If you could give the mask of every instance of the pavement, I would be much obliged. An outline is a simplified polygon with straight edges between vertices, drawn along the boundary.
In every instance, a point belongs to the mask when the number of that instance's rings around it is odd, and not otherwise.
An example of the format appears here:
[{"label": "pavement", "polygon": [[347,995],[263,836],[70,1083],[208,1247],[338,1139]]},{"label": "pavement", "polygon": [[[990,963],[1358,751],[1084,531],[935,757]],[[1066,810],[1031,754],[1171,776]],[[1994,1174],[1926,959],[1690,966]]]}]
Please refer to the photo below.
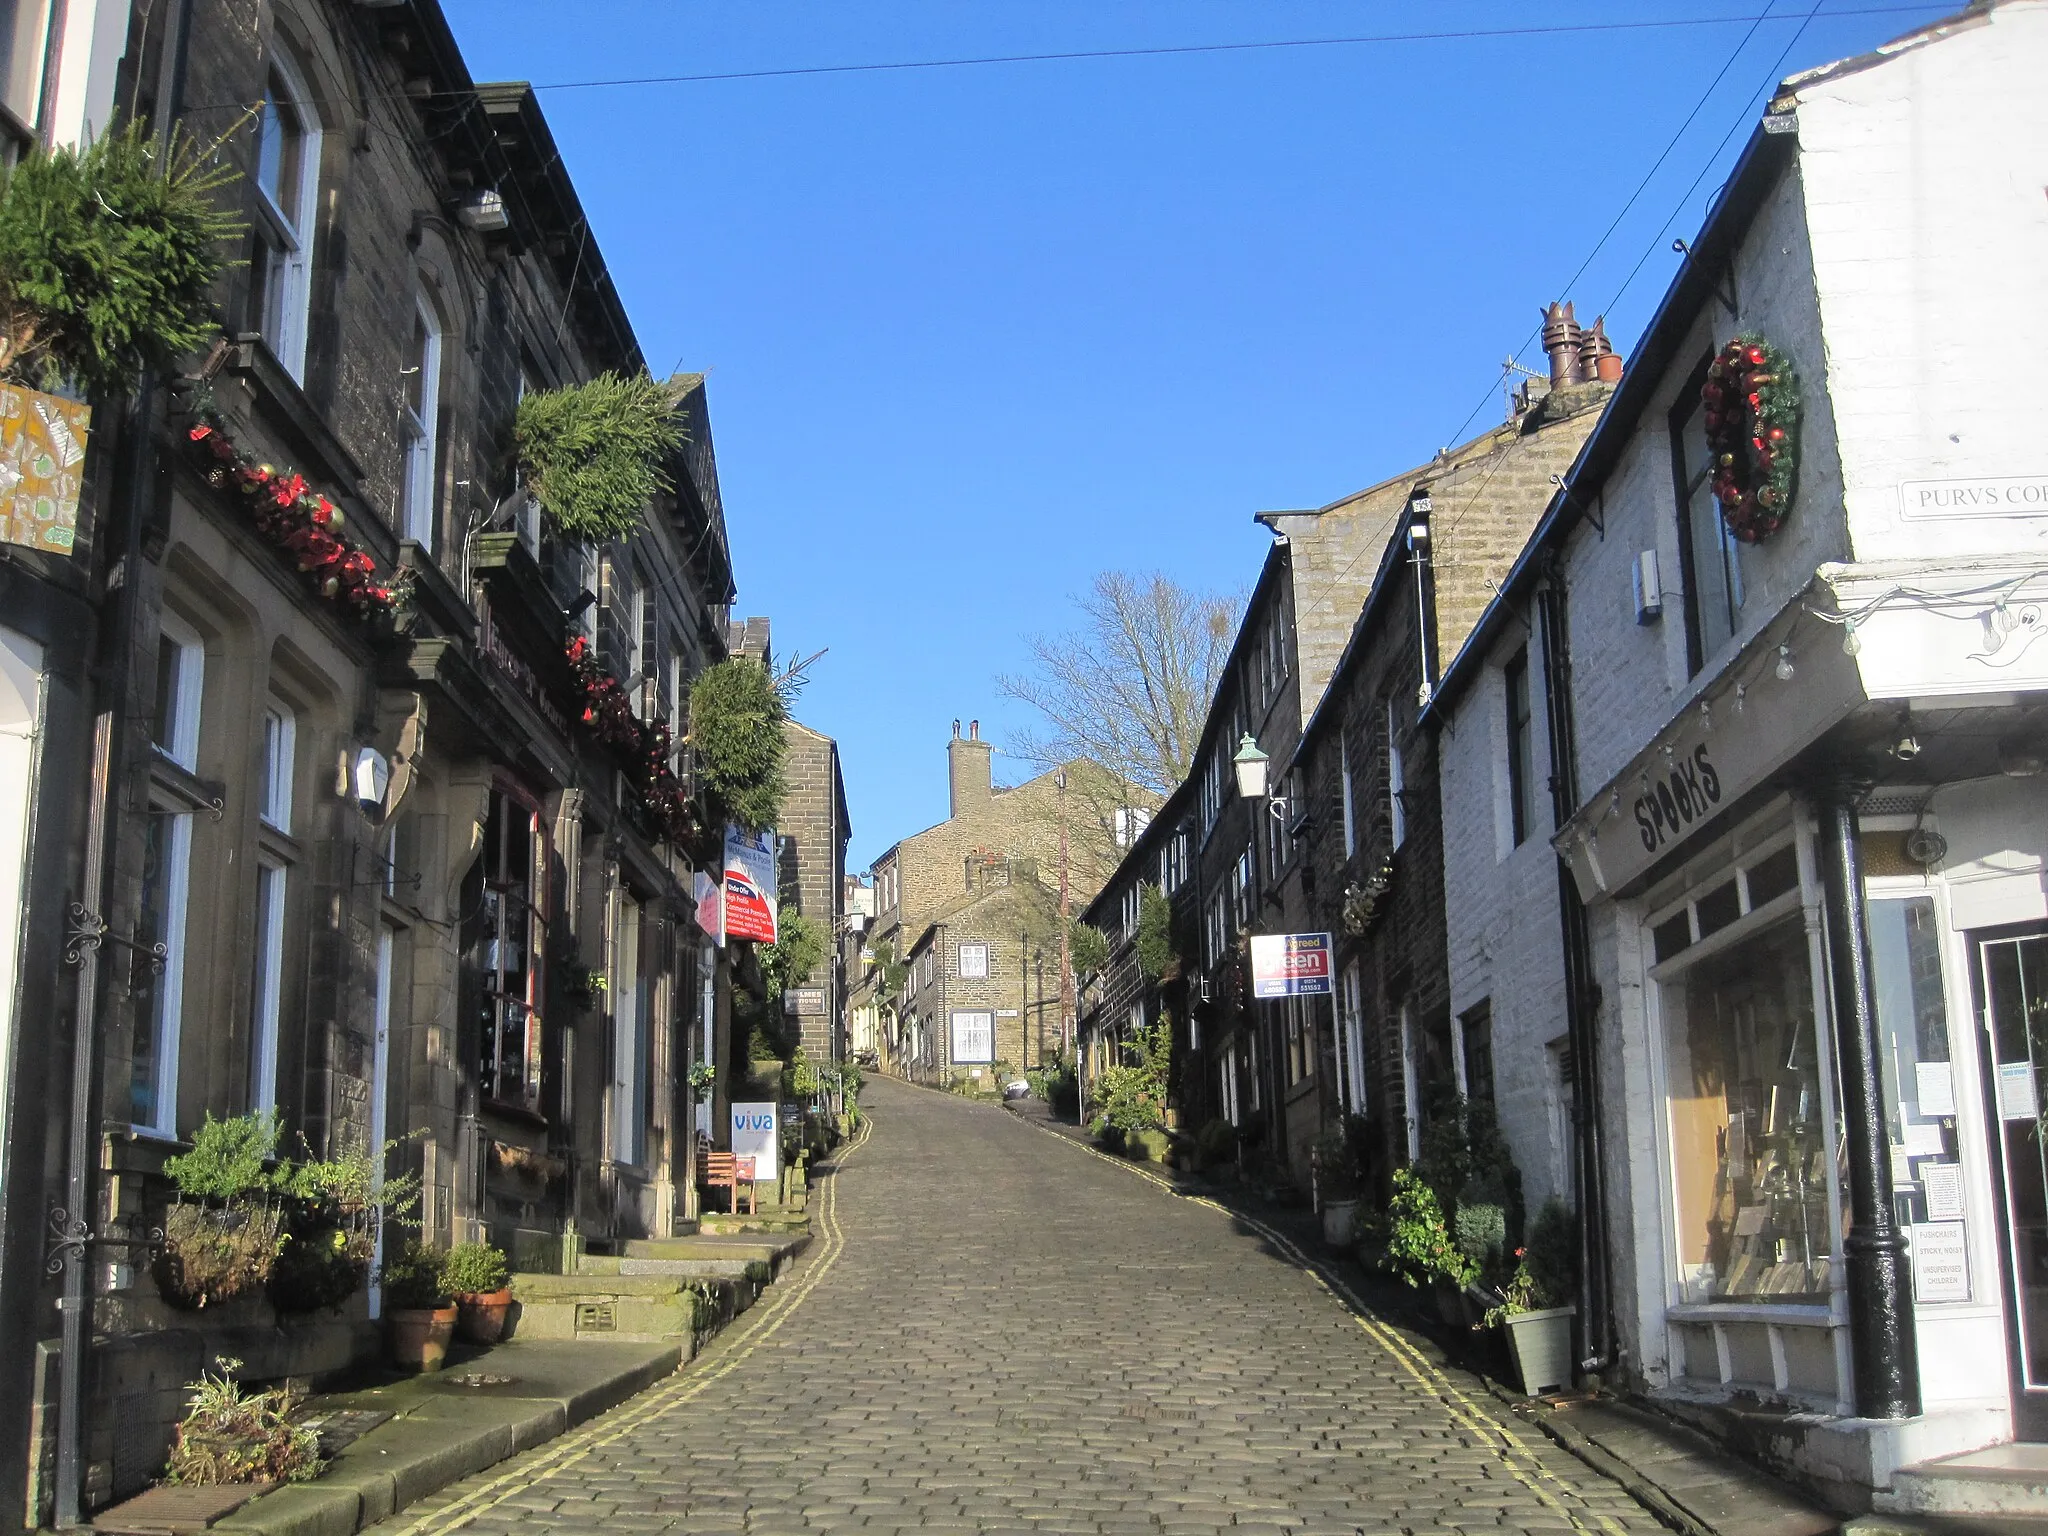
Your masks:
[{"label": "pavement", "polygon": [[871,1130],[820,1171],[812,1205],[818,1239],[799,1266],[683,1372],[572,1432],[415,1503],[379,1530],[411,1536],[529,1531],[795,1536],[811,1532],[1043,1533],[1047,1536],[1198,1536],[1235,1529],[1289,1536],[1495,1531],[1630,1536],[1664,1529],[1636,1499],[1381,1318],[1346,1303],[1284,1232],[1208,1200],[1184,1196],[990,1105],[871,1077],[862,1099]]}]

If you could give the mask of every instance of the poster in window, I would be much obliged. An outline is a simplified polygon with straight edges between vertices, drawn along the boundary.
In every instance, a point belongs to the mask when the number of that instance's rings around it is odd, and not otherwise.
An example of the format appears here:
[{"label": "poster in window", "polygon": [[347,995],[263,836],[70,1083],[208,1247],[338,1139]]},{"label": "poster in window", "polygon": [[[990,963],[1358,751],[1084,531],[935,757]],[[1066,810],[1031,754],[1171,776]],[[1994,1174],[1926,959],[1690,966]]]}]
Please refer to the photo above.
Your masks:
[{"label": "poster in window", "polygon": [[14,385],[0,386],[0,541],[66,555],[73,549],[91,410],[82,404]]},{"label": "poster in window", "polygon": [[776,836],[772,828],[754,833],[729,823],[726,834],[723,884],[724,928],[726,937],[774,944],[777,937],[777,910]]},{"label": "poster in window", "polygon": [[959,948],[958,976],[964,980],[986,980],[989,973],[989,946],[985,943],[962,944]]},{"label": "poster in window", "polygon": [[951,1061],[956,1064],[991,1064],[994,1059],[994,1017],[990,1011],[956,1011],[951,1014]]},{"label": "poster in window", "polygon": [[1920,1303],[1968,1301],[1971,1295],[1966,1240],[1966,1224],[1961,1221],[1935,1221],[1911,1225],[1911,1253],[1915,1300]]}]

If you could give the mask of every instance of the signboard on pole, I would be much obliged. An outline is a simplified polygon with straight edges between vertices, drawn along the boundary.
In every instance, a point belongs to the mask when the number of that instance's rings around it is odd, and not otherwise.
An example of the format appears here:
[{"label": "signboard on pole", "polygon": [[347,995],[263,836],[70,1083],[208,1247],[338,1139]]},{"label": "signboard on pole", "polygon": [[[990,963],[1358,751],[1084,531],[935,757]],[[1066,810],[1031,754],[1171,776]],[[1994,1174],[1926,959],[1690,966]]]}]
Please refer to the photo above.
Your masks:
[{"label": "signboard on pole", "polygon": [[755,1166],[756,1181],[769,1182],[779,1178],[779,1143],[778,1108],[774,1102],[736,1103],[730,1105],[731,1151],[736,1159],[752,1159]]},{"label": "signboard on pole", "polygon": [[1250,941],[1255,999],[1310,995],[1327,995],[1333,993],[1333,951],[1330,933],[1252,936]]},{"label": "signboard on pole", "polygon": [[723,920],[725,937],[771,943],[777,941],[777,883],[776,837],[772,828],[754,833],[729,823],[726,832],[723,884]]},{"label": "signboard on pole", "polygon": [[694,872],[695,919],[700,930],[716,945],[722,947],[725,940],[723,891],[722,884],[701,870]]}]

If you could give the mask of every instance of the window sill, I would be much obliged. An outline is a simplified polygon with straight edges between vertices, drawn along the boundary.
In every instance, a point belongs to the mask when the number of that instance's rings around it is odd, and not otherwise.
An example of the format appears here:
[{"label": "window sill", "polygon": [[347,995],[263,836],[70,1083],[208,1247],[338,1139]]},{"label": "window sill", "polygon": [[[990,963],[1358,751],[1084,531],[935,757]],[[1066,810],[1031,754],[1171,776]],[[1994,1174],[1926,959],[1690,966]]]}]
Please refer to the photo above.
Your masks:
[{"label": "window sill", "polygon": [[373,528],[379,536],[374,540],[380,564],[389,564],[396,545],[386,522],[363,501],[359,490],[366,474],[295,378],[284,367],[258,332],[235,335],[227,357],[227,370],[241,378],[251,390],[258,412],[284,439],[287,447],[306,458],[300,472],[329,483],[322,488],[343,506],[359,536]]},{"label": "window sill", "polygon": [[539,1128],[546,1128],[551,1124],[545,1115],[521,1105],[486,1097],[480,1100],[480,1108],[483,1112],[510,1121]]},{"label": "window sill", "polygon": [[1697,1325],[1736,1323],[1762,1323],[1811,1328],[1847,1327],[1846,1319],[1835,1318],[1828,1303],[1823,1301],[1790,1301],[1779,1303],[1734,1300],[1677,1304],[1667,1308],[1667,1321]]}]

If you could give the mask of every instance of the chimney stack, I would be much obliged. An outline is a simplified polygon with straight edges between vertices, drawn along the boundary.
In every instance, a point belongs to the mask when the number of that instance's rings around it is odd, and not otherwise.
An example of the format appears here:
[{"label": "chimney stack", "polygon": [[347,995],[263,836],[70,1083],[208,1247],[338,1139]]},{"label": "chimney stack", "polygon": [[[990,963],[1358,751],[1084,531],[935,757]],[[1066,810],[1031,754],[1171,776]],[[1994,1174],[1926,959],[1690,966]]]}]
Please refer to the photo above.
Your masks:
[{"label": "chimney stack", "polygon": [[1568,387],[1579,379],[1579,355],[1582,332],[1575,319],[1573,304],[1567,301],[1553,304],[1543,311],[1542,344],[1549,358],[1551,389],[1556,390]]},{"label": "chimney stack", "polygon": [[1615,353],[1604,329],[1604,316],[1600,316],[1580,334],[1578,354],[1578,378],[1580,382],[1617,382],[1622,375],[1622,361]]},{"label": "chimney stack", "polygon": [[980,739],[978,719],[970,722],[969,735],[962,737],[956,720],[953,737],[948,746],[949,788],[949,819],[958,818],[966,809],[987,803],[992,799],[992,745]]}]

